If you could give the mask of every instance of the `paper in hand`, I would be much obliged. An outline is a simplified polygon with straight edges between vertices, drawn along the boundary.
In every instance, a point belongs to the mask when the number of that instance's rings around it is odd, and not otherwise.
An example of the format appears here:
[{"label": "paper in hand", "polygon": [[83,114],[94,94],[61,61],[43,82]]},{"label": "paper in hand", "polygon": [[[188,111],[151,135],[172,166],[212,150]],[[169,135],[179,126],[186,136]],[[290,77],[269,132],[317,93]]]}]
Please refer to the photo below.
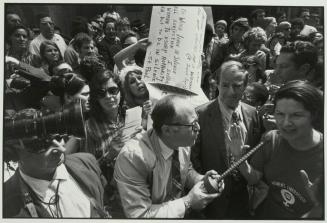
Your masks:
[{"label": "paper in hand", "polygon": [[129,138],[136,134],[138,132],[140,132],[141,125],[142,119],[141,114],[142,116],[142,108],[139,106],[132,108],[127,110],[126,112],[125,123],[124,127],[121,129],[122,133],[122,138]]}]

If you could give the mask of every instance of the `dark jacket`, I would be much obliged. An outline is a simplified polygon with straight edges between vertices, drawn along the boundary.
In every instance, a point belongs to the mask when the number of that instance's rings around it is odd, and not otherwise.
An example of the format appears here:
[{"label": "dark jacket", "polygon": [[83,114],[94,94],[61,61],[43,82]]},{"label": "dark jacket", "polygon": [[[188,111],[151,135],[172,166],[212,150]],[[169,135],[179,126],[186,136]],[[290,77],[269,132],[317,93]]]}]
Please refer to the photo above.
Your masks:
[{"label": "dark jacket", "polygon": [[[222,117],[217,98],[216,99],[197,108],[197,112],[199,116],[200,132],[197,140],[191,151],[191,159],[194,169],[203,174],[207,171],[214,169],[220,174],[227,170],[228,166],[227,154],[224,136],[224,130]],[[223,219],[245,219],[248,215],[248,200],[247,182],[243,177],[237,182],[231,177],[224,178],[225,188],[222,194],[211,203],[210,203],[204,211],[206,218]],[[262,131],[259,119],[255,108],[241,102],[241,109],[243,117],[243,121],[247,130],[247,137],[245,144],[250,145],[251,148],[259,142]]]},{"label": "dark jacket", "polygon": [[[98,166],[96,159],[91,154],[83,153],[76,153],[71,155],[67,155],[65,161],[65,165],[70,175],[74,178],[85,194],[91,198],[94,198],[96,204],[103,208],[103,202],[104,186],[106,182],[101,175],[101,172]],[[25,206],[22,192],[20,183],[22,183],[20,174],[17,168],[15,173],[8,181],[4,183],[3,196],[3,217],[6,218],[14,217],[17,218],[30,218],[31,216],[28,210]],[[36,198],[36,194],[30,190],[30,194],[33,200],[39,218],[51,218],[51,217],[44,207],[38,202]],[[93,205],[91,205],[91,218],[99,217],[97,212]]]}]

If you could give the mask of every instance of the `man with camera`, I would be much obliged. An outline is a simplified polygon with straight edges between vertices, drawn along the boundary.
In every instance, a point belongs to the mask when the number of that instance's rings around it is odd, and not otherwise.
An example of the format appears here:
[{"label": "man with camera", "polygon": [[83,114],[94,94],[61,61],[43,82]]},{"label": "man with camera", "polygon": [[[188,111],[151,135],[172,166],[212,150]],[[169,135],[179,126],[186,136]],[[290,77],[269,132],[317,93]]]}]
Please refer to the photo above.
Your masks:
[{"label": "man with camera", "polygon": [[[4,184],[3,197],[3,217],[28,218],[105,218],[110,216],[103,209],[103,189],[106,182],[102,175],[95,159],[92,155],[84,153],[77,153],[69,155],[65,155],[64,141],[61,129],[67,129],[66,126],[62,126],[62,120],[67,119],[67,115],[63,113],[56,113],[49,116],[40,116],[42,114],[33,109],[26,109],[21,111],[12,118],[5,121],[4,156],[4,161],[18,161],[18,166],[14,175]],[[60,134],[52,134],[56,130]],[[55,125],[59,122],[61,122],[58,126]]]}]

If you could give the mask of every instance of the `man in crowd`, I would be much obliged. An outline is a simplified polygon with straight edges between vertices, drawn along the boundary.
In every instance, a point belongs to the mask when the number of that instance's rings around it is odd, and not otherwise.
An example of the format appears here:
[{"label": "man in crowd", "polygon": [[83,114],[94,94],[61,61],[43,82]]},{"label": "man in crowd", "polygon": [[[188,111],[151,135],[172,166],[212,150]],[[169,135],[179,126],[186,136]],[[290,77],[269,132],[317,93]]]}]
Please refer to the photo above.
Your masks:
[{"label": "man in crowd", "polygon": [[40,47],[41,43],[45,40],[50,40],[56,43],[59,49],[62,56],[63,57],[64,57],[64,53],[67,47],[67,46],[63,38],[59,35],[54,33],[54,27],[55,25],[50,16],[46,14],[41,14],[39,15],[40,27],[40,34],[31,41],[30,46],[30,52],[35,55],[40,56]]},{"label": "man in crowd", "polygon": [[117,36],[116,32],[115,23],[113,22],[109,22],[105,24],[104,30],[105,34],[105,38],[98,44],[99,53],[104,57],[104,62],[105,60],[108,68],[108,69],[113,70],[115,64],[113,59],[114,55],[120,51],[122,49],[119,38]]},{"label": "man in crowd", "polygon": [[245,32],[250,29],[248,21],[246,18],[239,18],[232,23],[230,27],[230,39],[226,43],[218,45],[216,45],[217,47],[213,49],[213,53],[212,54],[210,68],[211,72],[215,72],[221,65],[223,62],[228,60],[232,58],[240,53],[244,50],[244,47],[242,37]]},{"label": "man in crowd", "polygon": [[252,12],[251,13],[250,18],[252,27],[260,27],[264,29],[264,21],[265,15],[266,15],[264,10],[262,9],[257,9]]},{"label": "man in crowd", "polygon": [[[220,73],[217,79],[219,94],[218,98],[197,108],[197,112],[199,116],[199,123],[201,127],[199,135],[195,144],[192,148],[191,157],[192,163],[195,168],[200,174],[212,169],[221,174],[234,163],[234,159],[231,154],[227,139],[226,138],[232,124],[237,123],[242,134],[245,144],[249,145],[252,147],[259,142],[262,132],[260,123],[255,108],[240,101],[247,84],[248,74],[240,62],[234,61],[229,61],[222,64]],[[232,175],[225,178],[225,183],[226,187],[221,196],[214,200],[204,211],[207,218],[222,219],[247,219],[249,216],[249,201],[246,180],[242,177],[238,171],[234,171]]]},{"label": "man in crowd", "polygon": [[[6,140],[4,145],[4,161],[18,161],[18,166],[14,175],[4,184],[3,193],[3,217],[8,218],[12,217],[19,218],[28,218],[32,217],[45,218],[104,218],[109,215],[103,210],[103,189],[106,182],[102,175],[95,159],[92,155],[84,153],[77,153],[70,155],[65,155],[64,142],[60,136],[56,135],[43,137],[37,136],[24,136],[23,138]],[[32,122],[33,118],[36,114],[35,110],[21,110],[16,117],[20,117],[19,121],[27,121]],[[8,132],[13,131],[5,127],[4,131]]]},{"label": "man in crowd", "polygon": [[[212,194],[207,194],[204,189],[202,179],[204,176],[197,173],[192,167],[190,160],[190,148],[194,143],[198,134],[199,128],[197,116],[193,107],[183,98],[176,96],[166,96],[158,101],[152,112],[153,128],[137,138],[129,141],[121,151],[117,158],[114,175],[118,188],[124,211],[127,217],[131,218],[182,218],[191,209],[201,209],[218,196],[218,193]],[[188,194],[184,196],[183,191],[185,187],[192,188]],[[211,171],[206,172],[205,177],[211,175],[216,175],[216,171]],[[223,183],[219,187],[219,194],[223,188]]]}]

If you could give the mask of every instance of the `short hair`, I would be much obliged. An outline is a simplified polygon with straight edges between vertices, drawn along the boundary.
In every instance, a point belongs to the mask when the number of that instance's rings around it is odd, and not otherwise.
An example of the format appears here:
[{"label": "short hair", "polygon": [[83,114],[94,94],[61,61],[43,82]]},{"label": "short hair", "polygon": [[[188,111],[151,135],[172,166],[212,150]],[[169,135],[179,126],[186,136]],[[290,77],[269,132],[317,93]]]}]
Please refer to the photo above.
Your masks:
[{"label": "short hair", "polygon": [[74,49],[78,51],[82,46],[83,44],[88,43],[89,43],[93,42],[92,38],[87,34],[82,32],[83,33],[78,33],[74,38],[73,45]]},{"label": "short hair", "polygon": [[121,39],[121,43],[122,45],[125,44],[126,39],[130,37],[136,37],[137,39],[137,34],[133,31],[129,30],[131,31],[129,31],[122,36]]},{"label": "short hair", "polygon": [[291,20],[291,25],[292,29],[294,26],[298,26],[302,29],[303,29],[305,24],[304,25],[304,20],[301,18],[293,18],[295,19]]},{"label": "short hair", "polygon": [[166,124],[171,124],[177,116],[176,107],[177,102],[175,101],[183,99],[183,97],[175,95],[167,95],[159,100],[154,107],[152,113],[151,112],[151,117],[153,121],[153,128],[159,136],[162,132],[162,126]]},{"label": "short hair", "polygon": [[265,87],[266,86],[257,82],[252,82],[246,87],[252,87],[253,89],[253,93],[256,101],[260,102],[260,106],[264,105],[268,99],[269,98],[269,94],[268,89]]},{"label": "short hair", "polygon": [[250,42],[253,41],[259,42],[263,44],[267,42],[267,37],[266,33],[262,28],[258,27],[253,27],[255,28],[252,28],[246,32],[244,33],[243,38],[245,48],[248,49]]},{"label": "short hair", "polygon": [[48,62],[46,58],[45,57],[45,51],[47,46],[52,46],[56,48],[58,50],[59,54],[59,60],[63,60],[60,49],[59,49],[58,45],[54,42],[50,40],[45,40],[41,43],[40,48],[40,53],[41,59],[46,61]]},{"label": "short hair", "polygon": [[318,59],[318,53],[316,47],[311,43],[307,41],[294,41],[296,42],[292,42],[285,44],[287,45],[282,46],[280,53],[292,53],[293,55],[292,61],[296,64],[297,68],[298,67],[304,64],[309,64],[311,69],[312,69],[316,66]]},{"label": "short hair", "polygon": [[116,27],[122,26],[126,26],[130,27],[130,23],[127,17],[123,17],[125,18],[119,18],[116,22]]},{"label": "short hair", "polygon": [[[231,61],[224,62],[221,66],[217,71],[216,76],[217,84],[219,84],[222,73],[226,72],[226,71],[234,69],[245,74],[245,77],[244,86],[246,86],[248,81],[248,73],[246,69],[244,68],[243,64],[238,61],[233,60],[229,60]],[[235,72],[234,70],[233,72]]]},{"label": "short hair", "polygon": [[252,19],[256,19],[258,14],[263,13],[264,13],[266,12],[262,9],[255,9],[257,10],[253,10],[250,15],[251,20]]},{"label": "short hair", "polygon": [[93,77],[96,73],[102,72],[107,69],[106,68],[105,62],[100,59],[99,57],[93,55],[91,56],[85,56],[82,60],[80,64],[80,74],[89,82],[91,81]]},{"label": "short hair", "polygon": [[298,80],[293,80],[295,81],[290,81],[280,87],[280,89],[276,92],[274,100],[274,106],[276,107],[277,102],[282,99],[292,99],[302,104],[305,110],[309,111],[312,117],[312,125],[320,121],[323,116],[323,97],[321,93],[313,86],[306,81]]}]

